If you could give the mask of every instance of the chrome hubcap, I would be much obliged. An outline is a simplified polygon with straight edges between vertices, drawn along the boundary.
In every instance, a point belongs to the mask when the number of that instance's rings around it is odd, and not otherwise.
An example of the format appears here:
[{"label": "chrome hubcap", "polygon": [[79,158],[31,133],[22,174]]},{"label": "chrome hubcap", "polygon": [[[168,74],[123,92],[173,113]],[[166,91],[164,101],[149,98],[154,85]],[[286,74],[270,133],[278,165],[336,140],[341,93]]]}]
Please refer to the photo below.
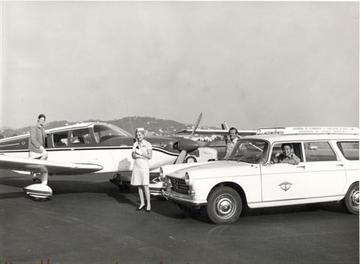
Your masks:
[{"label": "chrome hubcap", "polygon": [[216,211],[219,216],[223,218],[227,218],[231,217],[234,213],[236,208],[236,203],[235,205],[234,201],[231,196],[226,195],[222,195],[217,199],[216,206]]},{"label": "chrome hubcap", "polygon": [[354,206],[359,206],[359,189],[356,189],[352,192],[351,197],[351,201]]}]

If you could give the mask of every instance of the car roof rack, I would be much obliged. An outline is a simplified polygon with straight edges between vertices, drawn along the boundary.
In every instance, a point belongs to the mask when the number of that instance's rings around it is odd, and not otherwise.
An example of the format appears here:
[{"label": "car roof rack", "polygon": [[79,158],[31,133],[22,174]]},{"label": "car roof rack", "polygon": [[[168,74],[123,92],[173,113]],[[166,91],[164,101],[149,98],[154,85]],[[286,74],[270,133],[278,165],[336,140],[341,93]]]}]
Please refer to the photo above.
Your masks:
[{"label": "car roof rack", "polygon": [[261,128],[257,130],[257,135],[278,134],[290,135],[293,134],[341,134],[358,135],[359,133],[359,128],[355,127],[325,127],[319,126],[317,127],[283,127],[265,128]]}]

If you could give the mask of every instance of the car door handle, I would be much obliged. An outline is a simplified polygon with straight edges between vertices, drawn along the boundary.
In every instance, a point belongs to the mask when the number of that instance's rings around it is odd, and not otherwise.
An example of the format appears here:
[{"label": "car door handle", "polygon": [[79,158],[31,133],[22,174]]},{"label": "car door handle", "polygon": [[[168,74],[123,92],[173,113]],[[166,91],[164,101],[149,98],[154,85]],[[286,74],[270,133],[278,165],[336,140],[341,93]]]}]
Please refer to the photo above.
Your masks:
[{"label": "car door handle", "polygon": [[307,167],[304,165],[300,165],[298,166],[297,167],[297,168],[301,168],[305,169]]},{"label": "car door handle", "polygon": [[336,164],[336,166],[343,167],[345,165],[343,164]]}]

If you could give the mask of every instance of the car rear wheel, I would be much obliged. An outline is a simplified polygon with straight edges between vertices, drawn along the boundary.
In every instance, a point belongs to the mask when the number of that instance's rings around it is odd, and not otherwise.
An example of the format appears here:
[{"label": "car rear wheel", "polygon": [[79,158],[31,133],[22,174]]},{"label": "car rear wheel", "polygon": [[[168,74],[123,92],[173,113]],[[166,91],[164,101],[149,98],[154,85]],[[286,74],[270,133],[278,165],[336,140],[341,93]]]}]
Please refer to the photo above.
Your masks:
[{"label": "car rear wheel", "polygon": [[220,224],[227,224],[235,222],[239,217],[242,211],[243,206],[241,197],[235,190],[229,187],[219,187],[213,190],[210,194],[208,199],[208,203],[206,208],[207,214],[209,218],[213,223]]},{"label": "car rear wheel", "polygon": [[358,183],[354,183],[350,186],[348,191],[344,199],[344,204],[348,212],[354,214],[359,214],[359,183],[357,182]]}]

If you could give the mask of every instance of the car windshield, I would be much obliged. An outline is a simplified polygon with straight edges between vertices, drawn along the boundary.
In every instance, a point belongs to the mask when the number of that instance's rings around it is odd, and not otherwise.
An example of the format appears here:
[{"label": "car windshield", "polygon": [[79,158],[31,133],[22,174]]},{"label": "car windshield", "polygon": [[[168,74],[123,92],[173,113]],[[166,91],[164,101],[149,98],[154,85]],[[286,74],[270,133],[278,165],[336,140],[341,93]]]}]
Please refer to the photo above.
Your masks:
[{"label": "car windshield", "polygon": [[240,139],[233,151],[228,160],[233,160],[245,162],[250,163],[264,163],[266,160],[268,149],[268,142],[264,141],[265,140],[253,139]]}]

